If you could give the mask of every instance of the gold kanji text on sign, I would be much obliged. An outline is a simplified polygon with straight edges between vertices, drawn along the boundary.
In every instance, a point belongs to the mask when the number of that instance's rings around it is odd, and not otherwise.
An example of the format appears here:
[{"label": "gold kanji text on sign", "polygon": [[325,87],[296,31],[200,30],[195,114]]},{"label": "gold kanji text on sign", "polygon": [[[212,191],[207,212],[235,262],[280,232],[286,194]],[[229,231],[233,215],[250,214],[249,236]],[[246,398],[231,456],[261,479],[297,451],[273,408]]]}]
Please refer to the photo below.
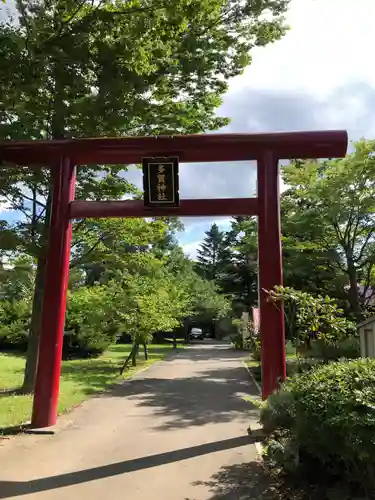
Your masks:
[{"label": "gold kanji text on sign", "polygon": [[165,192],[166,191],[165,174],[165,169],[163,165],[158,165],[157,182],[156,191],[157,189],[157,197],[158,201],[163,201],[167,199]]}]

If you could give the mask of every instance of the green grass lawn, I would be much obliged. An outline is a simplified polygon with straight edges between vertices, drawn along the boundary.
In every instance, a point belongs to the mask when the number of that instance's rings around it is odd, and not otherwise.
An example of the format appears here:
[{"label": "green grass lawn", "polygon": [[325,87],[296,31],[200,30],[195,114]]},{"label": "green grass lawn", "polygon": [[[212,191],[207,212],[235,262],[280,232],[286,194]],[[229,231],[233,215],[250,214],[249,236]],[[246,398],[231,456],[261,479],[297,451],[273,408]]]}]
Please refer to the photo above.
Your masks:
[{"label": "green grass lawn", "polygon": [[[118,375],[121,366],[130,352],[131,346],[118,344],[110,347],[101,357],[94,359],[63,361],[62,369],[58,410],[59,414],[64,413],[90,396],[100,392],[110,385],[122,379],[129,379],[138,371],[162,359],[167,354],[173,351],[171,344],[149,345],[149,359],[147,363],[143,358],[143,351],[140,352],[137,362],[137,367],[127,369],[122,376]],[[0,353],[0,432],[7,427],[16,426],[29,421],[31,417],[32,395],[9,395],[5,391],[19,388],[22,383],[25,363],[24,356],[7,353]]]}]

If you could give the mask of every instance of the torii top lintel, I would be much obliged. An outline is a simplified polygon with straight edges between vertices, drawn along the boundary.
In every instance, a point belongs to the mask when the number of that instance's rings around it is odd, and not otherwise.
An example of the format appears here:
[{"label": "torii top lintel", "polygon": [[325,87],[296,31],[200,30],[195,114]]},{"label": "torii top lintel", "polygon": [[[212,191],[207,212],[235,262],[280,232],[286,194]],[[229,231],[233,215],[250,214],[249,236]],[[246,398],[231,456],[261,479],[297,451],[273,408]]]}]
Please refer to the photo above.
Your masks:
[{"label": "torii top lintel", "polygon": [[163,155],[178,156],[181,162],[207,162],[257,160],[267,151],[272,151],[276,159],[296,159],[333,158],[344,157],[347,151],[348,139],[347,132],[340,130],[326,131],[298,132],[260,134],[207,134],[139,137],[74,139],[38,141],[8,141],[0,142],[0,160],[10,164],[30,166],[53,166],[61,156],[69,157],[74,164],[120,164],[139,163],[142,157]]}]

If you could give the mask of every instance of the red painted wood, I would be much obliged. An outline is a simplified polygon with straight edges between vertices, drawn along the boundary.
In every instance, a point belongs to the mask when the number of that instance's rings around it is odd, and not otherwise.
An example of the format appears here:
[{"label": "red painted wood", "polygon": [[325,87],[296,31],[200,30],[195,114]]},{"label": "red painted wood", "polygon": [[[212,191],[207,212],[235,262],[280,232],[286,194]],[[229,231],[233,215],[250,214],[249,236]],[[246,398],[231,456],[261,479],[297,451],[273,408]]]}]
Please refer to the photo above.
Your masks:
[{"label": "red painted wood", "polygon": [[258,161],[258,190],[259,208],[258,231],[259,275],[259,297],[262,365],[262,396],[264,400],[277,389],[279,380],[285,380],[286,374],[285,332],[284,327],[284,312],[281,303],[278,307],[267,301],[267,296],[264,290],[270,290],[276,285],[283,285],[281,238],[280,207],[278,162],[271,150]]},{"label": "red painted wood", "polygon": [[75,177],[75,169],[68,158],[61,158],[60,164],[53,170],[53,195],[50,224],[49,245],[47,256],[42,315],[39,354],[31,424],[33,428],[41,428],[51,426],[56,423],[57,410],[63,341],[63,333],[65,320],[66,298],[68,279],[72,227],[68,217],[69,203],[74,199]]},{"label": "red painted wood", "polygon": [[62,155],[69,156],[74,164],[99,163],[139,163],[142,157],[167,155],[179,157],[181,162],[217,162],[226,161],[255,160],[261,157],[266,150],[272,150],[276,158],[281,159],[304,158],[324,158],[343,157],[346,153],[348,141],[347,131],[315,131],[311,132],[297,132],[262,134],[205,134],[177,136],[168,136],[109,139],[105,138],[18,142],[9,141],[0,143],[0,160],[28,166],[54,165],[57,157]]},{"label": "red painted wood", "polygon": [[158,207],[146,208],[143,201],[134,200],[118,201],[73,201],[70,205],[70,218],[99,217],[140,217],[144,218],[158,216],[175,217],[190,216],[224,216],[257,215],[258,211],[258,202],[257,198],[235,198],[233,199],[211,199],[181,200],[180,207],[174,208],[162,208]]}]

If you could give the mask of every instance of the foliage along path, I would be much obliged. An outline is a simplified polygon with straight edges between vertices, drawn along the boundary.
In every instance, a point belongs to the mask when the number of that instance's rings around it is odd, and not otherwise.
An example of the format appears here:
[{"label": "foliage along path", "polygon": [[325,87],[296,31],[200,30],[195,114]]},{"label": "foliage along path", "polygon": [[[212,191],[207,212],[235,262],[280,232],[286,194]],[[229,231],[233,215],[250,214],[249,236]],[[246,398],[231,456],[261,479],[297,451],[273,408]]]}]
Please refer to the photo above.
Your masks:
[{"label": "foliage along path", "polygon": [[[196,345],[152,367],[119,386],[113,391],[88,401],[68,415],[61,417],[54,435],[25,435],[0,442],[0,498],[26,497],[31,500],[81,499],[100,500],[108,497],[114,500],[127,498],[137,500],[156,498],[179,500],[239,499],[238,469],[256,459],[256,448],[246,431],[253,416],[252,406],[243,399],[252,387],[242,363],[242,353],[230,349],[224,344],[213,344],[208,341],[203,345]],[[247,474],[249,499],[260,498],[258,487],[251,482],[251,474]]]}]

